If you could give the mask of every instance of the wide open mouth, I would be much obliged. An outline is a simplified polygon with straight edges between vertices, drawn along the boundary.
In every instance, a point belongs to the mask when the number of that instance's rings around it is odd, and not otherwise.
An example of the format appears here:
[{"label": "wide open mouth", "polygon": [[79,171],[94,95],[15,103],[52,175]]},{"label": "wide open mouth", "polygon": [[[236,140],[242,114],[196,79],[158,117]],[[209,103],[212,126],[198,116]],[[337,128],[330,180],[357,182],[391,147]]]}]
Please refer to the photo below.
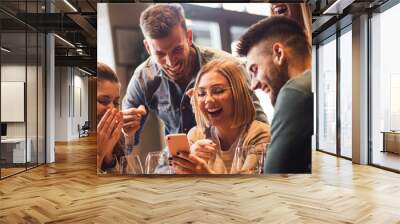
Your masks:
[{"label": "wide open mouth", "polygon": [[167,66],[166,65],[166,70],[167,70],[171,73],[175,75],[180,74],[182,72],[183,68],[183,61],[180,62],[174,66],[173,67]]},{"label": "wide open mouth", "polygon": [[224,108],[215,108],[211,109],[207,109],[207,114],[208,112],[209,116],[213,117],[217,117],[222,113],[223,109]]}]

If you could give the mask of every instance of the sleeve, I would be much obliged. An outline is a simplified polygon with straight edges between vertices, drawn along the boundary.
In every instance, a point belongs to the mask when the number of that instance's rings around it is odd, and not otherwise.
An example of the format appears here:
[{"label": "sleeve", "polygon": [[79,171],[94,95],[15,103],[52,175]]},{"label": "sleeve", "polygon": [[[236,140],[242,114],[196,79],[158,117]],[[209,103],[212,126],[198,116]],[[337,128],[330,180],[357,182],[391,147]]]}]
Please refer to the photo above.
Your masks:
[{"label": "sleeve", "polygon": [[271,142],[268,150],[264,167],[264,173],[311,173],[311,138],[313,131],[313,95],[307,95],[295,89],[288,88],[283,90],[279,94],[279,99],[275,108],[275,113],[271,128],[272,136]]},{"label": "sleeve", "polygon": [[[149,108],[147,104],[145,96],[146,96],[145,87],[145,82],[142,75],[140,74],[144,71],[142,70],[136,70],[129,83],[126,92],[126,94],[123,99],[122,104],[122,108],[123,110],[135,107],[135,108],[141,105],[145,106],[147,113],[149,110]],[[143,129],[143,127],[148,115],[148,113],[142,118],[141,122],[141,126],[134,136],[135,144],[136,145],[139,143],[140,135]]]},{"label": "sleeve", "polygon": [[254,132],[254,137],[253,135],[248,144],[249,145],[255,145],[265,143],[269,143],[271,139],[270,125],[260,122],[258,122],[258,127],[254,128],[250,127],[251,130],[250,131]]}]

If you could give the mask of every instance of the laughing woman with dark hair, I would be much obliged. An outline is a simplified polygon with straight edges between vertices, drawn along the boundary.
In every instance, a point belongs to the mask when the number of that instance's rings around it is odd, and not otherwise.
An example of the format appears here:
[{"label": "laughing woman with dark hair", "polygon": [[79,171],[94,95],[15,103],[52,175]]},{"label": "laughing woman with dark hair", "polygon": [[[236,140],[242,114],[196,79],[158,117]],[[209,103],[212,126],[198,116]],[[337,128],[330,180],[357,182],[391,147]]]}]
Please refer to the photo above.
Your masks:
[{"label": "laughing woman with dark hair", "polygon": [[[97,164],[98,170],[105,171],[111,171],[115,168],[117,161],[121,162],[120,158],[125,155],[124,152],[124,147],[127,148],[127,152],[130,153],[132,146],[131,140],[134,134],[140,126],[140,122],[123,122],[130,116],[142,116],[140,115],[123,114],[120,110],[120,89],[121,87],[118,79],[114,71],[108,66],[102,63],[98,63],[97,66],[97,144]],[[141,107],[137,110],[143,110]]]},{"label": "laughing woman with dark hair", "polygon": [[124,155],[122,145],[119,140],[121,135],[123,125],[122,112],[119,111],[120,89],[120,83],[114,71],[108,66],[102,63],[98,63],[97,66],[97,136],[97,165],[98,169],[103,171],[115,167],[117,159]]}]

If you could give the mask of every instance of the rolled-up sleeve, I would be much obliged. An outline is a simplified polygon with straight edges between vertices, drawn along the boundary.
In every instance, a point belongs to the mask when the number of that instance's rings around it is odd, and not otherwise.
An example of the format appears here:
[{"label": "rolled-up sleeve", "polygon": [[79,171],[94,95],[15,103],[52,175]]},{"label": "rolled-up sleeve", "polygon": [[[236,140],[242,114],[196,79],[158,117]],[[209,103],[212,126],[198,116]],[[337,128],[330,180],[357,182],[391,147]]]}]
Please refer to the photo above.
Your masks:
[{"label": "rolled-up sleeve", "polygon": [[[136,108],[140,106],[140,105],[144,105],[146,109],[147,113],[149,110],[146,101],[145,97],[146,95],[144,85],[143,75],[140,73],[144,72],[141,70],[137,70],[133,75],[128,85],[125,96],[124,97],[122,103],[122,109],[125,110],[131,108]],[[140,135],[143,129],[144,124],[147,118],[148,113],[142,118],[141,122],[141,126],[134,136],[135,144],[136,145],[139,143]]]}]

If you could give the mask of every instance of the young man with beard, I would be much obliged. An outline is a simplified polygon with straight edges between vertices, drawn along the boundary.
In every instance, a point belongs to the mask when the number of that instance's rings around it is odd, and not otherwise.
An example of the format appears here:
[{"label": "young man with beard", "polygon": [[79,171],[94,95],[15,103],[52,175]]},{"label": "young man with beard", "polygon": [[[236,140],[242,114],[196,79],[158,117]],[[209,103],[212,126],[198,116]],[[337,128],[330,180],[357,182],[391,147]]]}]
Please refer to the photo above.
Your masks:
[{"label": "young man with beard", "polygon": [[275,16],[261,21],[251,26],[248,30],[241,38],[238,47],[238,53],[247,57],[247,68],[252,75],[252,88],[255,89],[259,88],[268,93],[275,111],[271,126],[271,130],[272,138],[268,150],[264,167],[264,173],[311,173],[311,139],[313,132],[313,95],[311,91],[311,47],[307,40],[307,36],[303,29],[296,21],[284,16]]},{"label": "young man with beard", "polygon": [[[190,98],[186,93],[193,87],[197,74],[201,67],[209,61],[217,58],[229,60],[238,60],[229,54],[222,51],[201,47],[192,43],[192,31],[186,27],[184,15],[182,7],[176,4],[158,4],[149,7],[140,15],[140,26],[145,38],[144,43],[146,49],[150,56],[147,60],[142,63],[135,71],[129,83],[126,94],[123,101],[124,121],[128,125],[123,129],[129,131],[133,128],[136,132],[133,144],[138,144],[140,133],[147,116],[147,111],[152,111],[165,123],[165,134],[174,133],[187,133],[196,123],[190,102]],[[253,92],[252,96],[254,104],[256,108],[256,119],[267,123],[266,116],[262,110],[258,100]],[[142,104],[146,112],[144,116],[138,115],[138,109]],[[139,118],[140,122],[140,127],[133,125],[129,126],[130,123],[134,124]]]}]

